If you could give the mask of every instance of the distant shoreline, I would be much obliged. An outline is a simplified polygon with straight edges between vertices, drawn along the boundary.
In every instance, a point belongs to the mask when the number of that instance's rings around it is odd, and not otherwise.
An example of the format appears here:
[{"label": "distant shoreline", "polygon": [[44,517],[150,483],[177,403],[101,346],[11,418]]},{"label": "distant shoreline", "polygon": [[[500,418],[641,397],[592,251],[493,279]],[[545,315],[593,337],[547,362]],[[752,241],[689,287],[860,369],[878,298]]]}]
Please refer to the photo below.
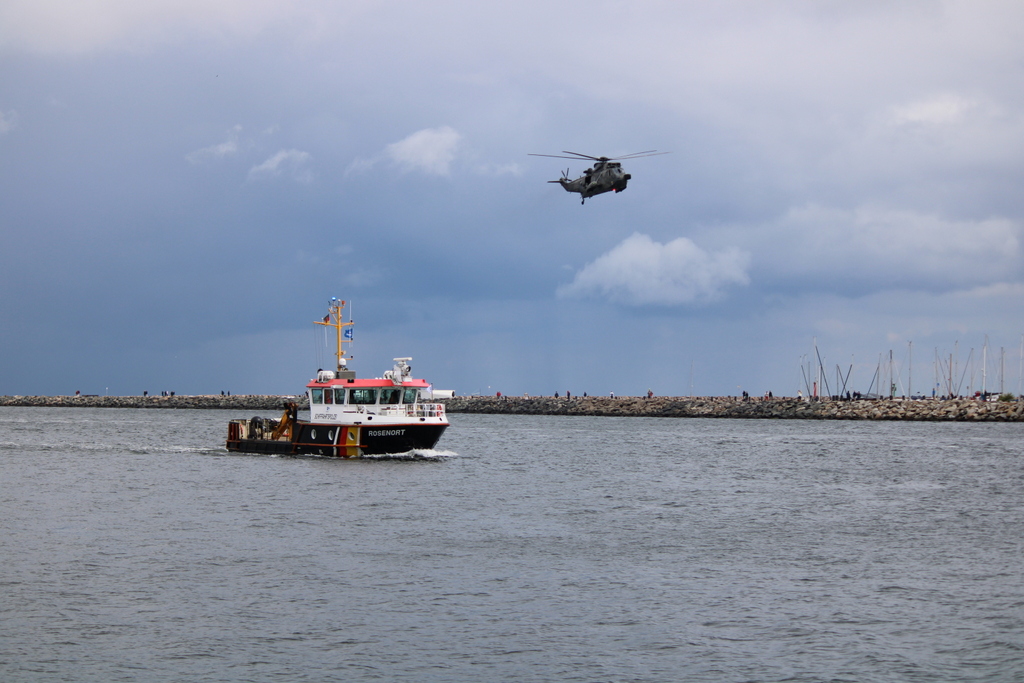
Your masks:
[{"label": "distant shoreline", "polygon": [[[981,421],[1024,422],[1024,402],[985,402],[968,398],[903,400],[808,401],[794,398],[746,399],[731,397],[588,397],[558,398],[492,397],[473,396],[439,400],[449,413],[469,413],[523,415],[557,415],[643,417],[695,417],[769,419],[810,419],[924,421]],[[245,411],[279,411],[288,402],[296,402],[301,410],[309,407],[304,396],[257,395],[204,395],[178,396],[0,396],[0,407],[66,407],[158,409],[219,409]]]},{"label": "distant shoreline", "polygon": [[985,402],[966,398],[946,399],[884,400],[822,401],[783,397],[769,399],[728,397],[601,397],[571,398],[468,397],[445,400],[448,412],[461,413],[572,415],[609,416],[741,418],[746,419],[807,419],[921,421],[1024,421],[1024,402]]},{"label": "distant shoreline", "polygon": [[285,402],[295,402],[306,408],[306,396],[258,395],[234,395],[230,396],[212,395],[138,396],[116,396],[72,395],[70,396],[0,396],[0,406],[37,407],[133,408],[156,409],[222,409],[245,410],[283,410]]}]

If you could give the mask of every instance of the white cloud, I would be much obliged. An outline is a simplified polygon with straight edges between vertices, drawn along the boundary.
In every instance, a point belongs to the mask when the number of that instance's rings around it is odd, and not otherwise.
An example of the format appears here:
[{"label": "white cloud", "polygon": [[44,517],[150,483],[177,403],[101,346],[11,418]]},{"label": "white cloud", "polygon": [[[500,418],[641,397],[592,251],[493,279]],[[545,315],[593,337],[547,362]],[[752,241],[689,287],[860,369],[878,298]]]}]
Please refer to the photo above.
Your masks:
[{"label": "white cloud", "polygon": [[749,284],[746,271],[750,255],[733,248],[714,253],[706,252],[687,238],[678,238],[665,244],[656,243],[647,235],[635,233],[620,244],[579,271],[571,284],[559,288],[558,295],[562,297],[580,297],[597,296],[628,305],[678,305],[710,302],[720,298],[728,286]]},{"label": "white cloud", "polygon": [[380,161],[382,157],[378,155],[377,157],[369,158],[356,158],[345,168],[344,176],[348,177],[355,174],[361,174],[370,170],[376,163]]},{"label": "white cloud", "polygon": [[951,93],[946,93],[931,98],[893,107],[892,112],[892,122],[897,125],[935,125],[952,124],[960,122],[970,110],[978,106],[976,101]]},{"label": "white cloud", "polygon": [[420,130],[398,142],[390,144],[385,148],[384,154],[406,171],[419,170],[429,174],[447,176],[450,172],[450,167],[461,140],[461,135],[448,125],[437,128]]},{"label": "white cloud", "polygon": [[[397,142],[388,144],[382,152],[372,157],[354,159],[345,170],[346,177],[355,174],[365,173],[380,162],[388,160],[397,165],[405,172],[417,170],[432,175],[446,176],[450,174],[451,165],[461,145],[462,136],[448,125],[437,128],[420,130]],[[478,171],[482,174],[516,173],[514,168],[480,166]]]},{"label": "white cloud", "polygon": [[208,160],[217,160],[236,154],[239,148],[239,135],[242,129],[241,125],[236,125],[229,131],[228,140],[224,142],[196,150],[186,155],[186,159],[191,163],[196,164],[202,163]]},{"label": "white cloud", "polygon": [[523,175],[524,171],[523,164],[513,163],[500,164],[488,163],[480,164],[475,167],[475,172],[480,175],[497,177],[504,176],[511,176],[518,177]]},{"label": "white cloud", "polygon": [[249,178],[254,179],[280,176],[284,170],[288,170],[296,181],[309,183],[312,179],[312,173],[304,166],[311,160],[311,155],[306,152],[294,149],[281,150],[266,160],[261,164],[250,169]]},{"label": "white cloud", "polygon": [[17,116],[17,111],[12,110],[5,112],[0,110],[0,136],[9,132],[16,126],[18,117]]},{"label": "white cloud", "polygon": [[[854,282],[871,290],[904,287],[938,290],[981,285],[1013,278],[1019,268],[1021,227],[1015,221],[999,217],[971,220],[956,220],[929,213],[873,207],[862,207],[850,210],[811,205],[791,209],[777,221],[760,226],[749,238],[756,243],[758,258],[755,269],[782,280],[794,278],[817,280],[824,289],[835,283],[847,284]],[[737,234],[730,234],[728,240],[741,239]]]}]

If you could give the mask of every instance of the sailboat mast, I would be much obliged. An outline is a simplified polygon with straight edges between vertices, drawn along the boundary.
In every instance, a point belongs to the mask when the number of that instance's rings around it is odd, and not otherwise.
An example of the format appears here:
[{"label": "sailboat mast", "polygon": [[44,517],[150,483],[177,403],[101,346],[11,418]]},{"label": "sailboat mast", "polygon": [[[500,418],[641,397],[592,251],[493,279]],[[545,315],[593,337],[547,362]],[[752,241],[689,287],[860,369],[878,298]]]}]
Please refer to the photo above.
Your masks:
[{"label": "sailboat mast", "polygon": [[909,357],[908,364],[908,384],[907,391],[908,395],[912,398],[913,397],[912,384],[912,369],[913,365],[912,356],[912,341],[908,341],[908,353]]},{"label": "sailboat mast", "polygon": [[987,358],[988,336],[986,333],[984,340],[982,366],[982,394],[985,395],[987,391]]}]

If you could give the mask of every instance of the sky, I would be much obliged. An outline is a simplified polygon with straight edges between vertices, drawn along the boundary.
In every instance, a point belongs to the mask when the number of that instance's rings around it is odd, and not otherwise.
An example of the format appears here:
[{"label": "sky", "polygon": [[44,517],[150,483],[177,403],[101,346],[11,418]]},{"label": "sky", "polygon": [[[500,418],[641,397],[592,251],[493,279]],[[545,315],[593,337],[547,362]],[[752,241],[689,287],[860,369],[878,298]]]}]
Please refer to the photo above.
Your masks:
[{"label": "sky", "polygon": [[[412,356],[413,374],[459,394],[724,395],[807,392],[820,367],[830,390],[870,391],[891,376],[900,394],[944,389],[1020,392],[1024,338],[1024,4],[1007,0],[718,2],[597,0],[589,3],[369,2],[257,0],[4,0],[0,10],[0,395],[219,393],[293,394],[332,360],[319,321],[332,297],[345,299],[355,324],[351,366],[362,376],[381,376],[395,357]],[[548,180],[582,174],[584,162],[530,156],[564,151],[613,157],[651,149],[670,153],[623,162],[632,179],[626,191],[581,201]]]}]

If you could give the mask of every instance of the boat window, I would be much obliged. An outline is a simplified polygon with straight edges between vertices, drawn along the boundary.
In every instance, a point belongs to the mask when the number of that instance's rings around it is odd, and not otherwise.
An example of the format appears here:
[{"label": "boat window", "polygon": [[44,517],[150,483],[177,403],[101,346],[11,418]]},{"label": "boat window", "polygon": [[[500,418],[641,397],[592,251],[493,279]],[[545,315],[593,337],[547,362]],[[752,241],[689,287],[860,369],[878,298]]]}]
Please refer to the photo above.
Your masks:
[{"label": "boat window", "polygon": [[383,388],[380,393],[380,404],[398,404],[401,402],[402,390],[398,388]]},{"label": "boat window", "polygon": [[323,390],[319,388],[313,388],[311,394],[312,392],[312,402],[318,404],[323,403]]},{"label": "boat window", "polygon": [[339,388],[334,389],[335,395],[335,403],[340,405],[345,403],[345,389]]},{"label": "boat window", "polygon": [[409,404],[416,403],[417,398],[418,394],[418,389],[414,388],[406,388],[404,390],[404,394],[403,403]]},{"label": "boat window", "polygon": [[363,405],[376,403],[376,389],[370,388],[354,388],[350,390],[349,399],[349,403]]},{"label": "boat window", "polygon": [[333,404],[333,400],[334,392],[332,388],[328,388],[323,391],[324,401],[325,404]]}]

